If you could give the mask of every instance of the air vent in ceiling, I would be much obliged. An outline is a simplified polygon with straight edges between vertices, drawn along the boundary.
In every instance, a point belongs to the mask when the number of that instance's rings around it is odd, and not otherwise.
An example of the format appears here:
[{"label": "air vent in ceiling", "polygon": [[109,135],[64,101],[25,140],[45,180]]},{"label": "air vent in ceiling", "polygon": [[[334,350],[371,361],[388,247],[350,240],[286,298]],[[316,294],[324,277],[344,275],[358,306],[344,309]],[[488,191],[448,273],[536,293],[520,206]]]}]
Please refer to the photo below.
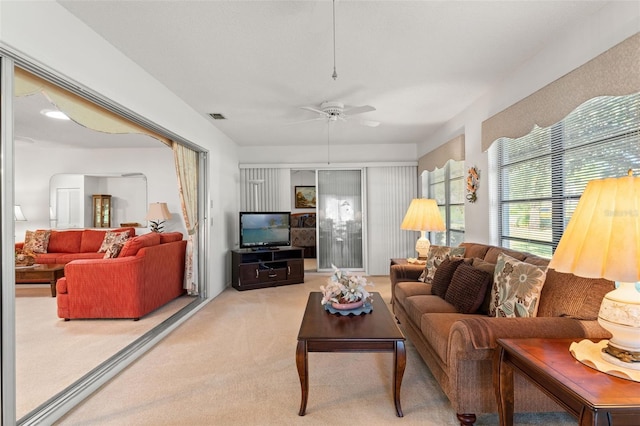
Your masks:
[{"label": "air vent in ceiling", "polygon": [[210,113],[209,116],[213,118],[215,120],[222,120],[226,119],[223,114],[219,113]]}]

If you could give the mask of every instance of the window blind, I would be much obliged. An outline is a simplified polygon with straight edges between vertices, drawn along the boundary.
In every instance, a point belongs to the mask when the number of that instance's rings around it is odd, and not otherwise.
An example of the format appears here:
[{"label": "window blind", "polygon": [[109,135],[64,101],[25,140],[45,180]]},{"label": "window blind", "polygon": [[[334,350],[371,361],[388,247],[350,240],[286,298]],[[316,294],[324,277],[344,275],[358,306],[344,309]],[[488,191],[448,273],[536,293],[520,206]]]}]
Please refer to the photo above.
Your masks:
[{"label": "window blind", "polygon": [[465,221],[464,214],[465,190],[464,161],[458,161],[450,160],[443,167],[427,173],[427,198],[435,199],[440,209],[447,230],[443,232],[435,232],[431,233],[430,239],[433,244],[441,245],[456,246],[463,242],[464,238],[464,225]]},{"label": "window blind", "polygon": [[640,170],[640,93],[624,96],[605,96],[592,99],[584,103],[561,121],[547,128],[536,128],[529,134],[517,139],[500,138],[497,151],[499,169],[498,178],[500,205],[498,217],[502,246],[551,257],[587,183],[591,180],[625,175],[629,169]]}]

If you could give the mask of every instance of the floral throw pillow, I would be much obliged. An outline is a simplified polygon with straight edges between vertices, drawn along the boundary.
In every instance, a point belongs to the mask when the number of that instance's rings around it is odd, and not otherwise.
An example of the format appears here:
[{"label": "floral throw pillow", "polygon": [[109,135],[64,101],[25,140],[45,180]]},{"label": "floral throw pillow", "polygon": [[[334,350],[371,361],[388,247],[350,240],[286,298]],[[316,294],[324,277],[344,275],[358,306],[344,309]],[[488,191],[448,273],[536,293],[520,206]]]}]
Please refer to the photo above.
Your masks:
[{"label": "floral throw pillow", "polygon": [[114,243],[107,249],[103,258],[105,259],[112,258],[117,258],[122,250],[124,243]]},{"label": "floral throw pillow", "polygon": [[25,234],[25,241],[23,249],[24,254],[30,255],[38,253],[47,253],[48,244],[51,232],[50,230],[41,230],[31,231],[27,230]]},{"label": "floral throw pillow", "polygon": [[520,261],[502,253],[498,256],[493,279],[489,315],[499,317],[535,317],[537,313],[541,291],[546,278],[546,269]]},{"label": "floral throw pillow", "polygon": [[431,283],[438,267],[447,257],[456,258],[465,256],[465,247],[454,247],[431,245],[428,253],[424,271],[419,280],[426,283]]},{"label": "floral throw pillow", "polygon": [[[98,253],[106,253],[113,245],[122,244],[128,239],[129,235],[129,230],[117,232],[113,231],[108,231],[106,232],[102,243]],[[117,257],[117,255],[113,257]]]}]

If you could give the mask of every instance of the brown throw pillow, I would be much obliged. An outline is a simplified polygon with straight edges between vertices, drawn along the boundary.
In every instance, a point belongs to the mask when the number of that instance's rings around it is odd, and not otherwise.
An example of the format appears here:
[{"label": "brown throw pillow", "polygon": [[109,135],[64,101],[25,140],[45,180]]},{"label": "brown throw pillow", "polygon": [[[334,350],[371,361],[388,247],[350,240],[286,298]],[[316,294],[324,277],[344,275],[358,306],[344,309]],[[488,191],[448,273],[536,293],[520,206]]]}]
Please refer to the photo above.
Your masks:
[{"label": "brown throw pillow", "polygon": [[113,244],[107,249],[103,258],[105,259],[112,258],[117,258],[122,249],[124,245],[124,243],[117,243]]},{"label": "brown throw pillow", "polygon": [[494,276],[487,272],[467,264],[460,264],[454,273],[444,299],[453,305],[458,312],[468,314],[477,312],[485,298],[486,293]]},{"label": "brown throw pillow", "polygon": [[436,270],[432,282],[431,293],[444,299],[448,287],[455,272],[458,267],[465,260],[462,258],[451,258],[447,256],[440,264]]}]

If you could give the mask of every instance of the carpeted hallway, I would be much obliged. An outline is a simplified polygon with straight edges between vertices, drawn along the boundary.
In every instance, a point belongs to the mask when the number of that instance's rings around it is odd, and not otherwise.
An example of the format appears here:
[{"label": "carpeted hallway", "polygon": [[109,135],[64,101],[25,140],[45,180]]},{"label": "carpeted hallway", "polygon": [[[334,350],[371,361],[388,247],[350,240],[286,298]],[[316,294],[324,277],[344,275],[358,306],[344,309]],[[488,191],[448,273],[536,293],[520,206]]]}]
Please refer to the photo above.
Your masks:
[{"label": "carpeted hallway", "polygon": [[[57,425],[305,425],[348,424],[457,425],[455,413],[411,344],[407,343],[407,365],[402,386],[401,397],[405,418],[396,417],[392,398],[391,377],[392,354],[381,354],[309,353],[310,388],[306,416],[298,416],[301,393],[295,362],[295,352],[298,330],[309,291],[318,291],[328,275],[307,273],[304,284],[240,292],[233,289],[228,289],[126,370],[59,421]],[[519,425],[573,425],[577,422],[565,413],[518,415],[515,422]],[[389,276],[369,277],[387,304],[390,297]],[[496,425],[498,421],[496,414],[479,417],[478,425]]]}]

